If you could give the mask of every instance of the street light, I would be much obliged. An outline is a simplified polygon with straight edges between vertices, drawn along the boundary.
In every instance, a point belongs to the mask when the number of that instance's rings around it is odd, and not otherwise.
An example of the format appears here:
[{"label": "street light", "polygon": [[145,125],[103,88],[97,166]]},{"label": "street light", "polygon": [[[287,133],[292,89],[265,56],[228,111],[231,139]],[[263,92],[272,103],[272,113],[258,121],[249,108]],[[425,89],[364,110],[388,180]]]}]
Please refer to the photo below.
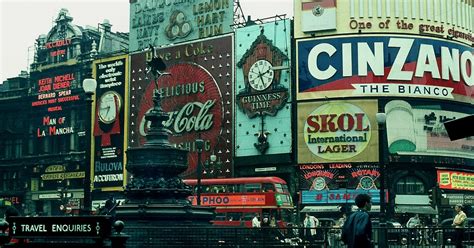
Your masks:
[{"label": "street light", "polygon": [[85,129],[87,142],[85,152],[85,169],[84,192],[83,208],[82,215],[89,215],[91,211],[92,200],[91,197],[91,154],[92,134],[91,136],[92,130],[92,120],[93,122],[92,113],[92,108],[93,96],[96,90],[97,82],[94,78],[87,78],[83,80],[83,87],[86,96],[85,101],[87,105],[87,118],[86,125]]},{"label": "street light", "polygon": [[380,175],[381,173],[380,180],[380,216],[379,221],[380,225],[379,234],[379,247],[383,248],[387,247],[385,235],[386,229],[386,212],[385,189],[385,166],[384,145],[384,141],[383,137],[385,128],[386,120],[386,114],[382,112],[378,112],[380,113],[376,113],[376,120],[378,124],[379,138],[379,155]]},{"label": "street light", "polygon": [[201,180],[202,174],[201,155],[204,144],[204,140],[199,137],[200,138],[196,139],[195,143],[198,155],[197,166],[197,184],[196,189],[197,205],[201,205],[201,198],[200,200],[201,194]]}]

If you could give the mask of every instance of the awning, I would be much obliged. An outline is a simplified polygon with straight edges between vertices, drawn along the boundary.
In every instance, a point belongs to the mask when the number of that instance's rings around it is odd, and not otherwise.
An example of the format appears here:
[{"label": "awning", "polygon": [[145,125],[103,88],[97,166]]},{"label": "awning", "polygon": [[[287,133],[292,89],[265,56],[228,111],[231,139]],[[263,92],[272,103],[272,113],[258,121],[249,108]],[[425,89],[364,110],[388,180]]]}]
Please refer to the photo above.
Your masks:
[{"label": "awning", "polygon": [[309,212],[307,213],[318,212],[340,212],[340,206],[338,205],[327,205],[323,206],[305,206],[300,212],[304,213]]},{"label": "awning", "polygon": [[[342,205],[324,205],[320,206],[305,206],[300,212],[304,213],[309,212],[307,213],[328,212],[340,212],[341,206]],[[379,212],[380,210],[380,206],[378,205],[373,205],[370,212]],[[351,209],[353,211],[357,211],[358,207],[354,205],[353,205]]]},{"label": "awning", "polygon": [[435,209],[428,205],[408,205],[402,204],[404,205],[396,205],[395,208],[395,213],[404,213],[423,214],[427,214],[434,215],[439,213],[435,210]]}]

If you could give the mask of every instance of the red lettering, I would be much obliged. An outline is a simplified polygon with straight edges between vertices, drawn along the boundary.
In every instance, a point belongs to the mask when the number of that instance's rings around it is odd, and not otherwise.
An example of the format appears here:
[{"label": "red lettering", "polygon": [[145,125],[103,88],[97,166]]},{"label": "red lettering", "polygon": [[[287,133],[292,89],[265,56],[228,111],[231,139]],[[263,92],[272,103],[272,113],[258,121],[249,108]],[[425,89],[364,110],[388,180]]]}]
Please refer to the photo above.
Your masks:
[{"label": "red lettering", "polygon": [[[339,125],[340,130],[345,131],[351,131],[353,129],[354,125],[354,121],[353,117],[349,114],[345,113],[347,114],[344,114],[340,115],[337,122],[338,122],[338,127]],[[347,128],[345,128],[345,122],[344,117],[347,117]]]},{"label": "red lettering", "polygon": [[319,131],[320,127],[317,121],[318,121],[318,116],[309,116],[307,119],[307,124],[309,127],[307,128],[307,132],[310,133],[317,133]]},{"label": "red lettering", "polygon": [[49,135],[55,135],[56,131],[56,126],[50,126],[49,129]]},{"label": "red lettering", "polygon": [[366,115],[363,113],[356,113],[355,116],[356,116],[356,120],[357,124],[356,131],[367,131],[369,130],[369,126],[367,125],[364,129],[362,125],[363,125],[363,117]]},{"label": "red lettering", "polygon": [[364,128],[363,123],[365,115],[364,113],[357,113],[353,115],[349,113],[344,113],[340,115],[335,114],[323,115],[312,115],[307,117],[306,121],[307,127],[306,131],[309,133],[326,132],[335,132],[339,130],[346,131],[353,131],[351,130],[360,131],[369,131],[369,127],[368,123]]},{"label": "red lettering", "polygon": [[43,125],[49,125],[50,121],[50,117],[49,116],[45,116],[44,118],[43,116],[43,123],[42,121]]},{"label": "red lettering", "polygon": [[339,129],[336,127],[336,123],[335,125],[334,120],[337,116],[336,114],[332,114],[330,115],[321,115],[321,122],[322,129],[321,127],[321,132],[329,132],[327,131],[334,132],[335,132]]}]

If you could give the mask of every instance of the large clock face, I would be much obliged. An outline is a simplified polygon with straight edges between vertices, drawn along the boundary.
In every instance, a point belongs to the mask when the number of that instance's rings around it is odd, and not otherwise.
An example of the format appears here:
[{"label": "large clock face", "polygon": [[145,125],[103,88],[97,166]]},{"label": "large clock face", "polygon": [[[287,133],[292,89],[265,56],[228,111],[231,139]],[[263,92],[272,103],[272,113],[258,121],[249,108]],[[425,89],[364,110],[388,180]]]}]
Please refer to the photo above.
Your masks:
[{"label": "large clock face", "polygon": [[269,61],[265,60],[257,60],[250,68],[248,75],[248,81],[251,87],[256,90],[258,91],[262,91],[266,89],[270,86],[273,81],[274,76],[274,72],[272,68],[273,67],[271,63]]},{"label": "large clock face", "polygon": [[99,120],[104,123],[107,124],[114,122],[117,117],[117,115],[120,111],[121,105],[120,97],[117,92],[113,91],[109,91],[104,93],[101,97],[99,101],[99,108],[98,112]]}]

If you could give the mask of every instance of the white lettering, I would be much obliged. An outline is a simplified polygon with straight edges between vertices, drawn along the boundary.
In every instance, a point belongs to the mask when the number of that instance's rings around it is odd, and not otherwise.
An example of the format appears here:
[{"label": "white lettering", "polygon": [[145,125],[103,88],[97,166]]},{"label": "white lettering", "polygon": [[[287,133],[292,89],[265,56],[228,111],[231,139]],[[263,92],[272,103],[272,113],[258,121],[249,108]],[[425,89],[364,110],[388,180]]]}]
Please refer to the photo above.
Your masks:
[{"label": "white lettering", "polygon": [[393,64],[388,76],[387,77],[388,80],[403,80],[410,81],[414,73],[410,71],[402,71],[402,70],[414,41],[413,39],[391,38],[389,42],[389,47],[398,47],[399,50]]},{"label": "white lettering", "polygon": [[368,65],[371,68],[375,76],[384,76],[384,65],[383,46],[383,42],[374,42],[374,53],[372,51],[367,43],[357,43],[359,56],[358,57],[358,75],[363,76],[367,76],[368,72]]},{"label": "white lettering", "polygon": [[419,52],[416,69],[415,76],[418,77],[422,78],[423,77],[425,72],[431,72],[433,78],[440,78],[439,69],[437,65],[436,56],[432,45],[421,44],[420,47]]},{"label": "white lettering", "polygon": [[322,53],[327,53],[330,57],[336,52],[336,48],[335,47],[331,45],[326,43],[322,43],[317,45],[310,50],[308,57],[308,68],[311,75],[316,78],[321,80],[325,80],[331,78],[337,71],[333,66],[329,65],[329,67],[325,70],[321,70],[317,65],[317,60],[318,56]]}]

